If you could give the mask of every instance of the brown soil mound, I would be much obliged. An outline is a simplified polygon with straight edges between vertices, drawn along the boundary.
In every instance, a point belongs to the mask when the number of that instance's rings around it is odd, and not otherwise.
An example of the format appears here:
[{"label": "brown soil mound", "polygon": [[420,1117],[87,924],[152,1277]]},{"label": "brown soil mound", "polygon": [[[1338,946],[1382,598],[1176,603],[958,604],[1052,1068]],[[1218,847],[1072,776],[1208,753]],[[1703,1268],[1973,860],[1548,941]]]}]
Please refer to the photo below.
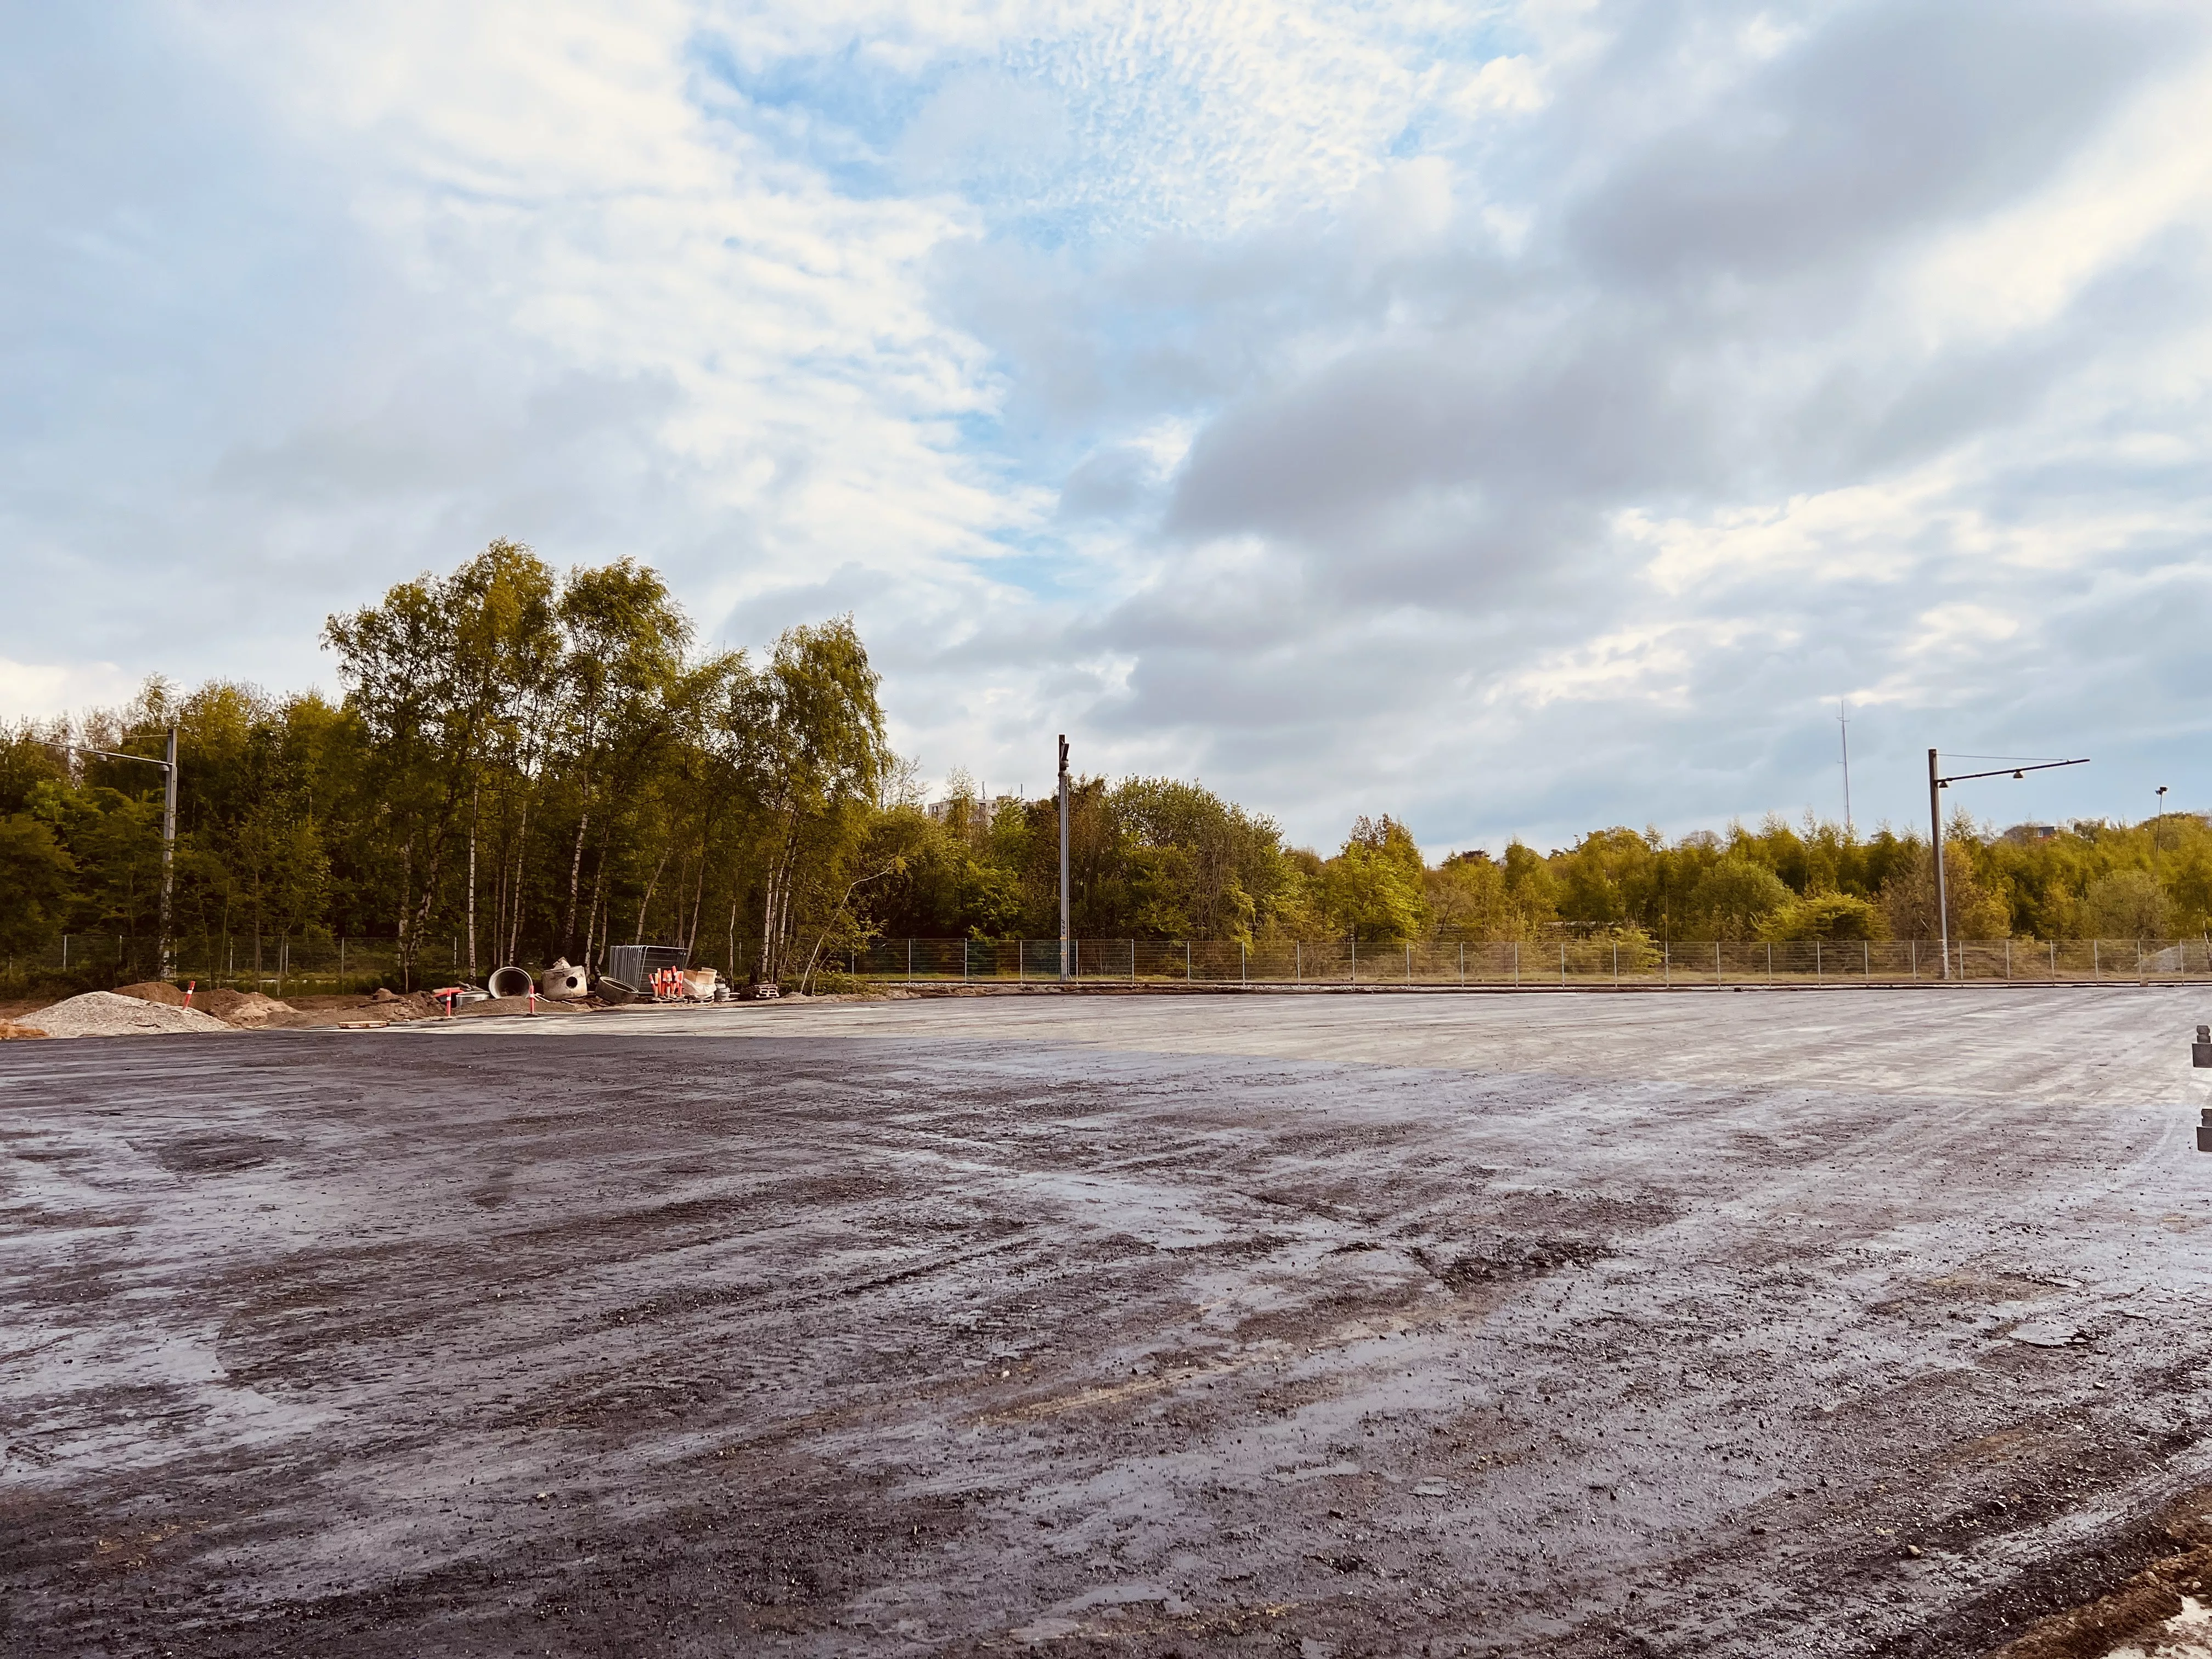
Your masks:
[{"label": "brown soil mound", "polygon": [[438,1001],[425,993],[395,994],[380,988],[375,994],[355,1005],[363,1012],[386,1021],[404,1021],[442,1016],[443,1011]]},{"label": "brown soil mound", "polygon": [[48,1036],[43,1030],[9,1019],[0,1018],[0,1042],[17,1040],[42,1039]]},{"label": "brown soil mound", "polygon": [[115,994],[165,1006],[180,1007],[185,1006],[184,994],[179,988],[165,981],[145,981],[117,988]]},{"label": "brown soil mound", "polygon": [[257,1025],[265,1023],[271,1016],[292,1012],[289,1005],[257,992],[241,992],[223,988],[197,994],[193,1006],[232,1025]]},{"label": "brown soil mound", "polygon": [[2185,1597],[2201,1604],[2212,1600],[2212,1493],[2194,1493],[2178,1501],[2167,1512],[2164,1530],[2175,1543],[2191,1547],[2158,1561],[2100,1600],[2048,1618],[1995,1654],[1990,1659],[2106,1659],[2118,1650],[2185,1656],[2204,1652],[2202,1628],[2176,1629],[2172,1620],[2186,1625]]}]

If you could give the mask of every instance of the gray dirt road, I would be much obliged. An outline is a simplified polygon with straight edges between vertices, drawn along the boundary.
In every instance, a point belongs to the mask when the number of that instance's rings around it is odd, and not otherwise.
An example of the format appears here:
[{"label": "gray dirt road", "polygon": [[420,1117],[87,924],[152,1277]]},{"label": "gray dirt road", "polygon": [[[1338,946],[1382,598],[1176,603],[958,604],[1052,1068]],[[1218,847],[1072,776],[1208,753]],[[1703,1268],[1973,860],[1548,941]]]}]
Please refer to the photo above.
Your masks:
[{"label": "gray dirt road", "polygon": [[0,1053],[0,1650],[28,1654],[1105,1654],[1968,1655],[2124,1576],[2154,1546],[2154,1511],[2208,1480],[2211,1165],[2190,1137],[2204,1089],[2186,1063],[2203,992],[2112,988],[1634,995],[1038,999],[639,1012],[424,1029],[10,1045]]}]

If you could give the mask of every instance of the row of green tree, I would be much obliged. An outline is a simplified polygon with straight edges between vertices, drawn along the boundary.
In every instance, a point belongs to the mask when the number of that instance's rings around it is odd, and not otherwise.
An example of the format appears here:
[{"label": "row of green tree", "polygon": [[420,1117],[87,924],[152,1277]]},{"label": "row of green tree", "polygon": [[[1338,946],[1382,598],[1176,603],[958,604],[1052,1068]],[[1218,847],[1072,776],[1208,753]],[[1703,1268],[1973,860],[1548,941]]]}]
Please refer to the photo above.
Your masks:
[{"label": "row of green tree", "polygon": [[[763,655],[695,649],[692,627],[655,573],[629,562],[556,574],[526,547],[500,541],[446,576],[424,575],[325,628],[344,696],[276,696],[225,681],[185,692],[155,678],[129,707],[52,723],[19,722],[0,739],[0,951],[33,957],[68,933],[155,933],[161,880],[161,792],[155,768],[86,756],[88,747],[154,757],[172,723],[179,729],[180,798],[173,933],[246,942],[248,957],[281,940],[385,939],[410,977],[434,940],[481,973],[500,962],[600,961],[613,943],[674,943],[750,974],[799,978],[874,937],[1049,938],[1057,933],[1057,803],[982,796],[959,772],[931,805],[886,742],[876,673],[848,618],[789,630]],[[1812,820],[1680,836],[1607,828],[1547,854],[1520,844],[1428,863],[1402,823],[1362,817],[1332,856],[1285,845],[1275,823],[1189,782],[1085,778],[1072,792],[1070,902],[1079,936],[1169,939],[1501,940],[1575,930],[1680,939],[1934,938],[1934,874],[1925,841],[1885,828],[1866,838]],[[2003,835],[1961,817],[1946,842],[1946,892],[1953,938],[2166,938],[2212,929],[2212,830],[2193,815]]]}]

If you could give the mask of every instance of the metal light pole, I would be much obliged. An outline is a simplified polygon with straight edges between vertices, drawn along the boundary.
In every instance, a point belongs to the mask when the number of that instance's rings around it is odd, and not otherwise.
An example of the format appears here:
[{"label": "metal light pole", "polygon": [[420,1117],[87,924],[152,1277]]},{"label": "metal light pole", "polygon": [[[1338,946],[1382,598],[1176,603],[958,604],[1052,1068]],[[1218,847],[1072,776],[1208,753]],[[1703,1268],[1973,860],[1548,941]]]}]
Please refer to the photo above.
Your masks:
[{"label": "metal light pole", "polygon": [[1071,941],[1069,884],[1069,833],[1070,787],[1068,769],[1068,742],[1064,733],[1060,735],[1058,744],[1059,872],[1060,937],[1060,978],[1064,981],[1071,976]]},{"label": "metal light pole", "polygon": [[1839,699],[1838,720],[1842,760],[1844,803],[1845,809],[1846,841],[1855,841],[1855,830],[1851,810],[1849,762],[1847,706],[1844,700]]},{"label": "metal light pole", "polygon": [[1939,920],[1939,935],[1943,956],[1942,976],[1947,980],[1952,977],[1948,950],[1948,908],[1942,848],[1942,832],[1938,792],[1954,782],[1995,776],[2024,777],[2027,772],[2088,763],[2088,758],[2048,761],[2025,760],[1995,770],[1961,775],[1939,775],[1939,752],[1932,748],[1928,751],[1932,842]]},{"label": "metal light pole", "polygon": [[173,723],[167,731],[166,759],[155,760],[151,757],[70,745],[74,752],[122,761],[135,761],[163,768],[165,774],[162,870],[160,905],[160,977],[165,981],[174,976],[172,938],[173,876],[173,855],[178,793],[178,726]]},{"label": "metal light pole", "polygon": [[2159,872],[2163,811],[2163,797],[2168,791],[2168,787],[2161,785],[2156,787],[2157,816],[2154,820],[2154,879],[2157,880]]},{"label": "metal light pole", "polygon": [[1932,747],[1928,753],[1931,820],[1931,838],[1943,977],[1946,981],[1951,976],[1948,933],[1948,912],[1939,791],[1947,787],[1948,781],[1939,777],[1938,751]]}]

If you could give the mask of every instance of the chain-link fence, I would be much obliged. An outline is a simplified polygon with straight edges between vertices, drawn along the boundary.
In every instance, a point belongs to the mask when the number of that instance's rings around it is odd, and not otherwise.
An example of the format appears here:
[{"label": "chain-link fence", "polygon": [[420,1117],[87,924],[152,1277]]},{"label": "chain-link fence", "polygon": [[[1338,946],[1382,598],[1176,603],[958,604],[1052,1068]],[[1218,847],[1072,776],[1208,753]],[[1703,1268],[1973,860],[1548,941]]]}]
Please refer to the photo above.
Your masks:
[{"label": "chain-link fence", "polygon": [[[271,994],[308,994],[380,983],[398,986],[403,978],[397,945],[390,939],[265,938],[197,935],[179,938],[173,947],[174,977],[206,986],[260,990]],[[0,978],[14,981],[56,975],[86,982],[124,983],[157,977],[161,970],[159,940],[150,936],[73,933],[42,951],[0,957]],[[445,984],[466,976],[465,943],[442,938],[427,941],[416,951],[411,981],[414,988]],[[480,976],[499,963],[480,961]]]},{"label": "chain-link fence", "polygon": [[[2191,982],[2212,979],[2212,941],[1954,941],[1948,956],[1932,941],[1667,942],[1597,938],[1522,942],[1373,944],[1348,940],[1258,944],[1082,939],[1071,944],[1068,977],[1080,983],[1565,987],[1932,982]],[[391,939],[262,939],[258,957],[252,939],[192,935],[176,943],[176,977],[279,995],[402,982],[398,951]],[[1062,977],[1058,940],[889,939],[818,964],[818,971],[874,982],[1049,983]],[[0,958],[0,975],[11,980],[54,973],[113,984],[159,974],[158,942],[148,937],[80,933],[37,953]],[[416,950],[410,980],[416,988],[468,979],[465,940],[437,939]],[[500,963],[479,956],[477,980]]]},{"label": "chain-link fence", "polygon": [[[1237,943],[1084,939],[1071,944],[1067,977],[1085,984],[1206,983],[1563,987],[1927,982],[1930,981],[2098,982],[2189,981],[2212,979],[2212,941],[1954,941],[1948,949],[1923,941],[1664,942],[1598,938],[1549,941],[1365,944],[1352,940],[1243,945]],[[864,981],[915,983],[1053,981],[1062,977],[1060,942],[915,939],[878,941],[835,965]]]}]

